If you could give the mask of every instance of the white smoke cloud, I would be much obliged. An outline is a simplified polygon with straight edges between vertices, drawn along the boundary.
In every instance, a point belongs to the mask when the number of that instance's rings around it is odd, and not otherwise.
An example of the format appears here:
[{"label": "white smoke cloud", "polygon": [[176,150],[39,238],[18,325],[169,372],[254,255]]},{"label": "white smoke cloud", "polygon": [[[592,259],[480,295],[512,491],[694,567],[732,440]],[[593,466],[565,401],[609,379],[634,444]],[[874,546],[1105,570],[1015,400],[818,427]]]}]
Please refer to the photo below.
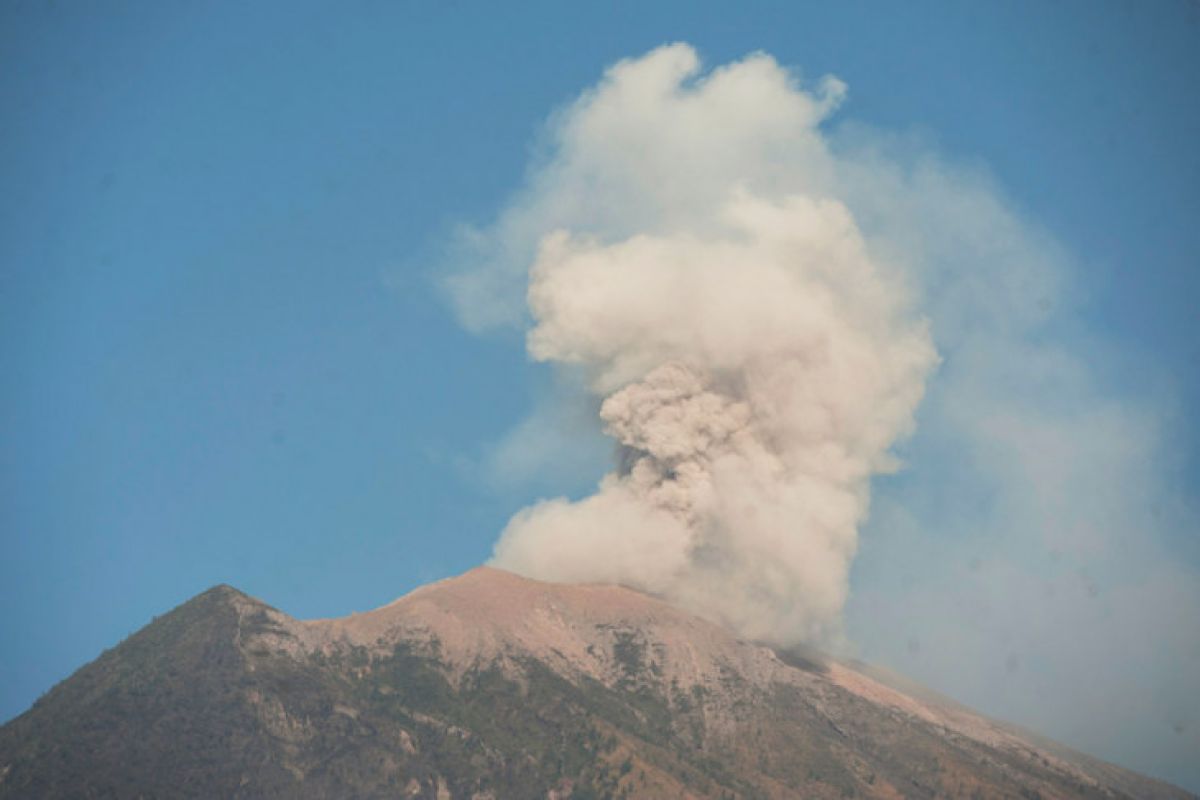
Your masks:
[{"label": "white smoke cloud", "polygon": [[[538,247],[528,269],[529,353],[536,359],[577,368],[598,398],[605,432],[620,445],[621,464],[583,501],[550,500],[514,516],[496,547],[495,564],[546,580],[615,581],[656,592],[754,638],[788,642],[836,633],[860,524],[867,515],[870,476],[895,468],[888,448],[912,429],[912,417],[937,354],[899,276],[871,256],[847,206],[822,191],[812,175],[831,170],[817,127],[842,94],[841,84],[827,79],[818,94],[804,92],[773,60],[759,55],[689,83],[699,68],[693,51],[675,45],[611,69],[604,83],[558,119],[551,158],[534,180],[534,193],[509,213],[494,236],[535,233]],[[493,271],[460,277],[459,288],[508,278]],[[467,312],[484,317],[474,291],[463,291]]]},{"label": "white smoke cloud", "polygon": [[820,193],[820,183],[831,183],[833,166],[816,126],[840,103],[846,87],[834,78],[824,79],[813,93],[798,91],[792,76],[763,54],[712,71],[696,82],[700,64],[694,49],[678,44],[657,49],[640,58],[621,62],[609,69],[601,83],[555,115],[550,123],[525,187],[488,230],[463,230],[457,256],[467,266],[448,280],[461,320],[476,331],[496,325],[524,325],[527,275],[543,237],[556,230],[595,235],[610,243],[641,234],[692,231],[723,215],[732,189],[741,185],[758,197],[778,199],[788,194]]},{"label": "white smoke cloud", "polygon": [[[845,96],[845,85],[829,77],[807,88],[765,54],[702,73],[692,48],[674,44],[622,63],[552,119],[526,185],[491,226],[464,235],[463,269],[449,281],[461,317],[469,327],[525,326],[529,353],[577,381],[618,449],[617,465],[589,497],[543,501],[515,515],[495,548],[496,563],[544,579],[625,583],[659,593],[756,639],[836,639],[842,614],[862,652],[991,713],[1019,721],[1101,755],[1196,785],[1194,754],[1200,747],[1200,670],[1200,594],[1196,567],[1170,550],[1168,531],[1195,528],[1196,519],[1170,487],[1168,409],[1142,395],[1115,392],[1100,368],[1115,352],[1081,326],[1072,306],[1079,268],[1053,239],[1017,213],[982,171],[949,164],[921,143],[827,120]],[[898,445],[911,468],[881,480],[895,470]],[[521,452],[519,437],[505,442],[507,453]]]}]

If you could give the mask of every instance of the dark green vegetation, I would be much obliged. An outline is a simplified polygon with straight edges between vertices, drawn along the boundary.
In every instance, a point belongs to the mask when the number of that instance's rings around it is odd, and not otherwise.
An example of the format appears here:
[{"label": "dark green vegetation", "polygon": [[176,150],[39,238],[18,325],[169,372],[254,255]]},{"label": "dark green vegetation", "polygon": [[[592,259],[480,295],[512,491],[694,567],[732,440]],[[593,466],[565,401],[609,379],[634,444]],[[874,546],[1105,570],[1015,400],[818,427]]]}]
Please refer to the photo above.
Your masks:
[{"label": "dark green vegetation", "polygon": [[589,623],[599,644],[587,650],[608,672],[565,671],[512,646],[471,664],[451,664],[436,636],[380,638],[372,648],[325,640],[301,642],[308,629],[229,587],[217,587],[157,620],[46,694],[30,711],[0,729],[0,798],[495,798],[711,797],[716,798],[844,797],[1184,797],[1172,788],[1070,753],[1086,770],[1063,769],[1053,750],[999,748],[849,690],[833,681],[821,654],[801,650],[780,654],[793,680],[757,685],[732,666],[722,666],[714,682],[684,686],[665,673],[667,646],[631,624]]}]

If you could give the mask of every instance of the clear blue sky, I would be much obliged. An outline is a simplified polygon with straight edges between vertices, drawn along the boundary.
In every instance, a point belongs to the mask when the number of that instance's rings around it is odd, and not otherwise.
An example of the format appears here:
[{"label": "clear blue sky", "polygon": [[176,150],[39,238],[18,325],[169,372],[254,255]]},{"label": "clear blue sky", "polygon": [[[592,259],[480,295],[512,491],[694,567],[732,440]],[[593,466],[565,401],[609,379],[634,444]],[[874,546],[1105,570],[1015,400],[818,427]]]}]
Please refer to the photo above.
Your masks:
[{"label": "clear blue sky", "polygon": [[[9,719],[70,672],[157,615],[215,583],[230,583],[297,616],[330,616],[377,606],[421,583],[480,564],[509,515],[543,487],[496,485],[478,464],[528,411],[546,374],[528,365],[518,337],[478,338],[462,330],[437,286],[439,253],[456,223],[487,221],[521,180],[535,134],[549,112],[595,81],[606,65],[668,41],[687,40],[713,65],[762,49],[811,77],[833,72],[851,87],[844,118],[929,137],[945,155],[984,164],[1019,208],[1057,238],[1084,268],[1084,322],[1113,341],[1121,363],[1104,374],[1120,384],[1169,374],[1181,409],[1200,405],[1200,4],[1192,2],[868,3],[317,3],[9,2],[0,7],[0,365],[0,718]],[[1200,487],[1199,433],[1187,425],[1177,432],[1188,494]],[[1178,531],[1179,557],[1200,561],[1195,531]]]}]

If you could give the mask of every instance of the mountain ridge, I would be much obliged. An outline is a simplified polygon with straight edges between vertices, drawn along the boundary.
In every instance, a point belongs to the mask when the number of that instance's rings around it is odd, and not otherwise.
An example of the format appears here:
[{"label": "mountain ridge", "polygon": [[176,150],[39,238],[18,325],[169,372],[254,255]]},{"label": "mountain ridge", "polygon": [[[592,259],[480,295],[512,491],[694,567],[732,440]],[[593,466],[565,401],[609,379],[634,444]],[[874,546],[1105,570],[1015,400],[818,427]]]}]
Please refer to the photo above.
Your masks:
[{"label": "mountain ridge", "polygon": [[421,797],[797,797],[1190,797],[1184,791],[1033,737],[950,702],[914,697],[845,663],[807,651],[797,655],[741,640],[725,629],[624,586],[547,584],[484,567],[419,588],[378,609],[341,618],[301,621],[225,584],[213,587],[152,622],[63,682],[0,731],[0,797],[36,796]]}]

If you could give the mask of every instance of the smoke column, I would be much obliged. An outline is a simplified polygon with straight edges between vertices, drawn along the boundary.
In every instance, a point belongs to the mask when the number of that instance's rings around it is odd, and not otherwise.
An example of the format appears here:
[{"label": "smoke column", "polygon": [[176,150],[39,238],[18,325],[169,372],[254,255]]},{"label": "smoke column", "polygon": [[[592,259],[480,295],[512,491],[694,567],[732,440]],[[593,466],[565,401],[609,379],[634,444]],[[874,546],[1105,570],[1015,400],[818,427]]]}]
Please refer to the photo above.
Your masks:
[{"label": "smoke column", "polygon": [[599,402],[599,417],[618,450],[617,466],[588,498],[546,500],[514,515],[495,548],[494,564],[543,580],[616,582],[651,591],[757,639],[790,642],[836,634],[860,525],[868,513],[871,475],[896,469],[888,448],[910,431],[926,378],[938,360],[925,321],[915,313],[901,277],[871,257],[848,207],[822,192],[813,179],[827,158],[815,129],[841,96],[844,87],[829,78],[817,94],[806,93],[767,56],[752,57],[694,81],[699,63],[690,47],[675,45],[612,68],[601,85],[564,112],[534,199],[507,222],[516,230],[546,221],[560,202],[569,212],[538,237],[528,270],[529,354],[576,371]]},{"label": "smoke column", "polygon": [[[534,477],[602,461],[590,454],[599,429],[612,438],[618,457],[590,497],[546,500],[516,514],[495,547],[495,563],[533,576],[564,581],[616,581],[657,593],[756,639],[843,645],[983,710],[1132,766],[1197,786],[1200,727],[1200,577],[1194,551],[1181,544],[1200,519],[1179,478],[1178,415],[1168,379],[1139,386],[1112,372],[1130,356],[1080,314],[1092,273],[1014,205],[980,164],[949,161],[924,136],[829,121],[846,90],[834,77],[805,83],[763,54],[703,72],[691,48],[674,44],[611,67],[601,81],[551,118],[524,185],[487,227],[462,231],[449,288],[461,321],[474,330],[504,327],[526,331],[529,355],[556,368],[556,391],[493,453],[492,471]],[[908,433],[905,474],[876,480],[897,465],[888,454]],[[1138,359],[1151,376],[1153,353]]]}]

